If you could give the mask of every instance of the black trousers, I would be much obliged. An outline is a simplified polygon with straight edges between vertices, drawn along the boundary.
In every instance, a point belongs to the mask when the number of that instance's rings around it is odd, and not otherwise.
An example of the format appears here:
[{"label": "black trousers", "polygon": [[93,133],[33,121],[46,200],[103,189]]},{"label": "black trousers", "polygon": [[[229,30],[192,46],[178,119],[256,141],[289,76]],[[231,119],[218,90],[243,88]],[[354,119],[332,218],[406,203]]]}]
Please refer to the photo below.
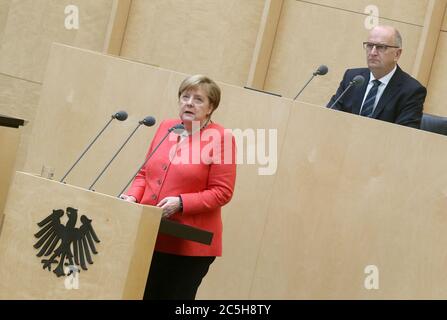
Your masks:
[{"label": "black trousers", "polygon": [[198,289],[204,277],[207,273],[210,265],[214,262],[215,257],[181,256],[158,252],[154,252],[144,294],[144,300],[194,300]]}]

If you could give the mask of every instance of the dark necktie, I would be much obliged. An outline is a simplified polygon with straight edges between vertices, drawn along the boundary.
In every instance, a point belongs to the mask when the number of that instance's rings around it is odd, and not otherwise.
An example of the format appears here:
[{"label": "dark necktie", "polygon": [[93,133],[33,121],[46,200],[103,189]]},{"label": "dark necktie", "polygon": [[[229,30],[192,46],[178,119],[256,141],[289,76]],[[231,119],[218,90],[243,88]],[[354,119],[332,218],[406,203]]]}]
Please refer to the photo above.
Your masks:
[{"label": "dark necktie", "polygon": [[368,93],[368,94],[364,102],[360,115],[370,117],[372,116],[373,110],[374,105],[379,85],[380,87],[381,82],[380,81],[376,79],[377,80],[373,80],[373,86]]}]

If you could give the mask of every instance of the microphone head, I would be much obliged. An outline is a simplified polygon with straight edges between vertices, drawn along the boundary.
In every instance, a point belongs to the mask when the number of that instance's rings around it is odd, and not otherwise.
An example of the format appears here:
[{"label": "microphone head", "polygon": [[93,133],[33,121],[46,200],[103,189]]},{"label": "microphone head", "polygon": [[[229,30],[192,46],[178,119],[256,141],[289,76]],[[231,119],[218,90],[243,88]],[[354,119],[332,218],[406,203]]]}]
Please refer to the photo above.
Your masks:
[{"label": "microphone head", "polygon": [[355,76],[351,82],[353,85],[358,86],[362,85],[364,83],[365,79],[362,75],[358,75],[356,76]]},{"label": "microphone head", "polygon": [[113,119],[118,119],[116,120],[122,121],[126,120],[128,117],[128,115],[126,111],[120,111],[118,112],[113,115],[112,116]]},{"label": "microphone head", "polygon": [[139,123],[149,127],[153,126],[156,122],[155,118],[151,116],[148,116],[146,117],[141,121]]},{"label": "microphone head", "polygon": [[185,129],[184,125],[180,123],[180,124],[175,125],[173,128],[173,130],[183,130]]},{"label": "microphone head", "polygon": [[328,67],[325,65],[320,65],[316,71],[314,73],[315,77],[317,75],[323,75],[327,74],[328,70]]},{"label": "microphone head", "polygon": [[185,129],[184,125],[180,123],[181,124],[178,124],[172,127],[167,131],[171,132],[173,131],[177,134],[182,134],[182,133]]}]

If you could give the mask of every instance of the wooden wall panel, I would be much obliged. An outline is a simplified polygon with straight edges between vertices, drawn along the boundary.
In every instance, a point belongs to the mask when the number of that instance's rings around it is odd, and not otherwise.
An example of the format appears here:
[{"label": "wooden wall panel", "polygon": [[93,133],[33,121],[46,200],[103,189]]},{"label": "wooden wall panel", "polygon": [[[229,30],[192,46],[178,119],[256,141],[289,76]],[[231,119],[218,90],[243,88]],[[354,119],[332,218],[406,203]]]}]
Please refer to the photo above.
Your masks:
[{"label": "wooden wall panel", "polygon": [[[310,77],[315,69],[321,64],[326,64],[329,68],[329,72],[326,76],[315,78],[299,98],[299,100],[319,105],[325,105],[336,91],[344,73],[347,68],[366,66],[366,55],[362,47],[362,42],[366,40],[368,33],[364,26],[364,15],[297,1],[288,0],[284,2],[281,18],[264,89],[268,91],[279,93],[286,97],[293,98]],[[397,27],[402,34],[404,50],[399,63],[404,70],[410,73],[417,51],[421,31],[422,27],[390,21],[386,22]],[[328,21],[332,22],[328,26]]]},{"label": "wooden wall panel", "polygon": [[0,0],[0,44],[2,41],[3,33],[6,25],[7,19],[8,14],[11,1],[12,0]]},{"label": "wooden wall panel", "polygon": [[[42,80],[52,41],[69,44],[93,50],[102,51],[105,41],[113,0],[98,0],[94,1],[86,0],[20,0],[11,2],[4,29],[0,51],[0,72],[21,78],[38,82]],[[78,5],[80,25],[78,30],[66,30],[65,25],[65,15],[64,10],[67,5]]]},{"label": "wooden wall panel", "polygon": [[413,63],[413,67],[411,73],[422,84],[427,87],[438,42],[439,34],[447,5],[447,0],[430,0],[426,10],[426,12],[423,29],[419,38],[419,43],[416,57]]},{"label": "wooden wall panel", "polygon": [[[447,258],[447,250],[444,245],[446,220],[445,209],[447,202],[447,173],[444,169],[447,155],[447,137],[301,103],[296,103],[289,116],[290,124],[284,141],[279,170],[273,188],[268,217],[249,299],[445,299],[447,295],[447,278],[444,271]],[[368,274],[364,268],[370,264],[378,267],[379,290],[367,290],[364,284]],[[223,274],[221,278],[226,279],[231,274]]]},{"label": "wooden wall panel", "polygon": [[214,0],[210,1],[188,0],[133,0],[121,55],[131,59],[186,73],[201,73],[206,74],[217,80],[242,86],[246,83],[264,4],[264,0]]},{"label": "wooden wall panel", "polygon": [[404,1],[398,0],[391,1],[387,0],[377,0],[373,1],[367,0],[311,0],[307,1],[301,1],[327,6],[338,9],[352,11],[357,13],[364,14],[365,8],[371,5],[377,6],[379,9],[379,17],[384,19],[397,21],[422,26],[424,22],[425,11],[428,4],[429,0],[408,0]]},{"label": "wooden wall panel", "polygon": [[248,87],[259,89],[263,88],[271,57],[271,55],[277,32],[277,27],[280,19],[282,8],[283,0],[265,0],[265,3],[261,20],[259,27],[256,43],[253,53],[250,69],[246,85]]},{"label": "wooden wall panel", "polygon": [[430,76],[430,78],[427,89],[428,93],[424,108],[424,112],[425,112],[442,116],[447,116],[447,93],[446,89],[447,83],[447,32],[441,32],[438,40],[438,44],[435,57]]},{"label": "wooden wall panel", "polygon": [[20,140],[20,129],[13,128],[9,128],[0,126],[0,145],[2,150],[0,154],[0,232],[1,234],[2,226],[3,212],[5,205],[10,184],[12,180],[14,164],[15,163],[17,151]]},{"label": "wooden wall panel", "polygon": [[[231,292],[231,299],[243,299],[248,296],[258,256],[257,246],[261,242],[268,213],[267,208],[271,198],[272,188],[276,175],[259,175],[259,169],[266,166],[255,164],[238,164],[236,186],[233,199],[223,210],[224,239],[223,248],[223,257],[217,259],[199,290],[198,299],[219,299]],[[257,148],[266,147],[265,155],[271,155],[275,162],[277,158],[269,149],[271,142],[268,138],[268,130],[277,130],[277,147],[274,152],[281,156],[281,148],[286,131],[291,104],[290,100],[282,99],[268,95],[246,90],[239,87],[226,85],[222,83],[221,86],[223,94],[222,105],[215,119],[233,129],[250,130],[260,131],[265,130],[267,139],[266,145],[260,143],[260,139],[256,139]],[[237,144],[238,152],[244,152],[246,162],[247,149],[256,147],[246,141]],[[229,274],[238,275],[230,278]],[[227,276],[223,282],[222,275]],[[248,236],[252,241],[246,241]]]},{"label": "wooden wall panel", "polygon": [[[59,179],[116,111],[125,110],[129,113],[129,118],[124,122],[114,121],[110,127],[67,179],[68,183],[84,187],[88,187],[131,132],[146,115],[154,115],[158,122],[168,114],[176,116],[176,92],[180,77],[140,64],[95,54],[90,51],[75,50],[69,47],[57,45],[48,67],[39,107],[39,112],[36,117],[36,125],[25,170],[29,172],[39,172],[43,164],[55,167],[55,176]],[[143,159],[147,148],[155,129],[141,126],[133,138],[97,185],[95,189],[101,192],[112,194],[118,192],[132,175]],[[48,134],[61,136],[62,140],[53,145],[46,142]],[[160,93],[164,102],[170,105],[172,109],[160,108]],[[114,170],[121,167],[126,169],[119,175],[113,174]],[[60,81],[60,73],[66,74],[66,81]],[[136,152],[134,157],[125,156]],[[61,149],[66,150],[63,154],[59,153]]]},{"label": "wooden wall panel", "polygon": [[38,101],[38,92],[41,86],[39,83],[36,83],[19,79],[2,74],[0,74],[0,113],[12,116],[13,117],[24,118],[28,120],[30,115],[34,114]]},{"label": "wooden wall panel", "polygon": [[120,55],[122,45],[129,15],[129,11],[131,6],[132,0],[114,0],[109,23],[106,39],[104,46],[103,53],[106,53],[114,55]]},{"label": "wooden wall panel", "polygon": [[442,31],[447,31],[447,13],[446,11],[444,18],[444,19],[442,27]]},{"label": "wooden wall panel", "polygon": [[41,84],[15,78],[0,73],[0,114],[3,114],[27,120],[26,125],[20,129],[21,133],[20,144],[17,152],[15,170],[21,170],[24,164],[33,126],[40,95]]}]

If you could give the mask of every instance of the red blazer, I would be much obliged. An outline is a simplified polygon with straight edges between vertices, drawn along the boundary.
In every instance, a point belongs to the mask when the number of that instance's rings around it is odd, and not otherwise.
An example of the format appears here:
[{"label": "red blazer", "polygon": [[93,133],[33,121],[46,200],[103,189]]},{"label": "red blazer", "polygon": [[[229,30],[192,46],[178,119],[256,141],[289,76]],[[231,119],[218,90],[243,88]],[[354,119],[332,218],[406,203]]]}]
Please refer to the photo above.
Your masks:
[{"label": "red blazer", "polygon": [[[214,233],[214,237],[210,246],[166,235],[158,234],[155,251],[188,256],[220,256],[222,252],[222,231],[221,208],[232,199],[236,175],[235,155],[236,150],[234,137],[221,126],[215,123],[210,123],[206,128],[190,136],[181,139],[178,134],[171,132],[152,157],[137,175],[127,193],[135,197],[138,203],[151,205],[155,205],[165,197],[181,195],[183,202],[183,212],[173,214],[168,218],[184,224],[194,226]],[[165,120],[160,124],[149,149],[148,154],[153,150],[167,133],[168,129],[182,122],[179,120]]]}]

